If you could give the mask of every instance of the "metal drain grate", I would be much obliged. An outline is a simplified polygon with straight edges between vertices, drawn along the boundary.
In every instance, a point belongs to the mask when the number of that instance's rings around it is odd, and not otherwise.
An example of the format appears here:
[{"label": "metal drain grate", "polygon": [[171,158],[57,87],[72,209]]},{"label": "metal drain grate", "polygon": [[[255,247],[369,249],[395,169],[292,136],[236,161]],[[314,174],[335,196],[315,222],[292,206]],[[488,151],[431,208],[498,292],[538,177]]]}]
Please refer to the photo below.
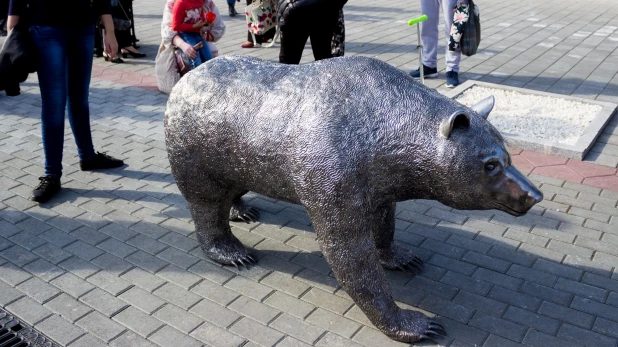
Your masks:
[{"label": "metal drain grate", "polygon": [[0,308],[0,347],[58,347],[58,345],[54,343],[43,335],[37,331],[21,322],[9,313]]}]

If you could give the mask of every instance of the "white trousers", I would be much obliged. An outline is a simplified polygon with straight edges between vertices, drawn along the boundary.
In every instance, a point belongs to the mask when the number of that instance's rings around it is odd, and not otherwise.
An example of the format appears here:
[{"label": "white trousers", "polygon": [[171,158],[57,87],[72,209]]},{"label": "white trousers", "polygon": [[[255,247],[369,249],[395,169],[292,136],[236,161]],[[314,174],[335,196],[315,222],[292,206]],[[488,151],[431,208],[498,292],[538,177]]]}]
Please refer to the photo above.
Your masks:
[{"label": "white trousers", "polygon": [[453,20],[453,10],[458,0],[421,0],[421,7],[422,13],[428,15],[428,20],[422,23],[421,36],[423,43],[423,65],[433,68],[437,68],[437,63],[438,45],[440,36],[439,23],[440,7],[444,15],[445,29],[444,28],[445,35],[444,41],[446,44],[446,71],[452,71],[459,72],[459,65],[461,58],[461,52],[448,51],[448,39],[450,35],[450,31]]}]

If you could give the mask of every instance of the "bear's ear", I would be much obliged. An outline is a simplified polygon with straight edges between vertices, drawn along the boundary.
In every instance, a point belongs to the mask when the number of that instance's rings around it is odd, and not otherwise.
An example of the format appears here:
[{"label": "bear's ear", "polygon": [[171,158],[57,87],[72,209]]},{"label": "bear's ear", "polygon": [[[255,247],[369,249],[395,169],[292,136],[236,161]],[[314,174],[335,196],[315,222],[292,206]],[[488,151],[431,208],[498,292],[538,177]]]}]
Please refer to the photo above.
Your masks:
[{"label": "bear's ear", "polygon": [[470,125],[470,119],[468,115],[462,111],[454,112],[449,118],[443,120],[440,126],[440,132],[441,136],[448,140],[454,128],[458,128],[467,129]]},{"label": "bear's ear", "polygon": [[494,106],[495,102],[495,100],[494,96],[490,96],[486,98],[477,103],[471,107],[472,109],[473,110],[485,119],[487,119]]}]

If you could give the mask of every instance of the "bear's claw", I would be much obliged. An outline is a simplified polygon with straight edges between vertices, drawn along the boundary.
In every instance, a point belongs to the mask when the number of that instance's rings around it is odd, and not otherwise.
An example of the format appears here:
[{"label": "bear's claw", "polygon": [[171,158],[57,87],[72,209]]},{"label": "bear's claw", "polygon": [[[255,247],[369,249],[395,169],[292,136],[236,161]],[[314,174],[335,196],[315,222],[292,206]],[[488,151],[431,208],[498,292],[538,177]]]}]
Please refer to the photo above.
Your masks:
[{"label": "bear's claw", "polygon": [[393,245],[388,249],[379,251],[380,260],[383,267],[387,269],[394,270],[396,269],[416,275],[422,272],[424,268],[424,262],[418,257],[414,255],[408,250],[397,245]]},{"label": "bear's claw", "polygon": [[249,265],[255,265],[257,262],[254,257],[250,254],[247,254],[246,256],[230,262],[234,266],[239,270],[243,267],[244,267],[249,270]]},{"label": "bear's claw", "polygon": [[246,223],[257,222],[259,217],[259,211],[251,207],[250,207],[245,210],[246,211],[241,211],[238,216],[239,219],[245,221]]},{"label": "bear's claw", "polygon": [[437,339],[441,339],[447,336],[447,334],[442,326],[434,321],[430,321],[429,326],[429,327],[426,332],[422,335],[421,334],[421,339],[427,339],[432,341],[437,344],[436,338]]},{"label": "bear's claw", "polygon": [[414,257],[411,261],[410,261],[401,265],[397,265],[396,268],[400,270],[405,272],[409,272],[413,274],[417,274],[423,271],[424,267],[424,265],[423,261],[419,258],[415,256]]},{"label": "bear's claw", "polygon": [[243,221],[249,224],[249,223],[253,222],[257,222],[259,218],[259,211],[255,209],[247,204],[242,200],[233,203],[230,213],[229,220],[234,221]]},{"label": "bear's claw", "polygon": [[437,344],[437,340],[441,339],[447,335],[443,327],[434,320],[417,311],[407,310],[401,310],[398,314],[393,316],[391,322],[383,331],[386,335],[395,340],[407,343],[417,342],[423,340],[431,340]]}]

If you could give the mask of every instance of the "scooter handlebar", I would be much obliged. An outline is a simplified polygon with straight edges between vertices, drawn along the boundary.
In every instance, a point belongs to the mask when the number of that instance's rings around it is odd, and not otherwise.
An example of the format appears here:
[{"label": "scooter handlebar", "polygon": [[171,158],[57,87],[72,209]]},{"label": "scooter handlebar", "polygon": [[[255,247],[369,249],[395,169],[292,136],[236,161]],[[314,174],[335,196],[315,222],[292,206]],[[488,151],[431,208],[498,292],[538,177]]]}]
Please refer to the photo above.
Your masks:
[{"label": "scooter handlebar", "polygon": [[427,20],[428,18],[428,16],[424,14],[422,16],[415,18],[409,20],[408,23],[409,26],[412,26],[419,23]]}]

